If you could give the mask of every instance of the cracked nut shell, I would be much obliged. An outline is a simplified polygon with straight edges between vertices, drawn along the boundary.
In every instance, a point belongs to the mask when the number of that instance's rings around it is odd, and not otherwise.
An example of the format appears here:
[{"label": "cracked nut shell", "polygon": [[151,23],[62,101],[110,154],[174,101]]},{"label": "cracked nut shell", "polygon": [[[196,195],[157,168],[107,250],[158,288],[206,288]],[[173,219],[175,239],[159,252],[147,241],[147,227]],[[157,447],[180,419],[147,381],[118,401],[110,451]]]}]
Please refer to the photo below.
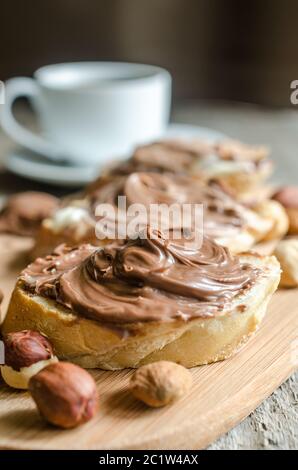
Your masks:
[{"label": "cracked nut shell", "polygon": [[188,391],[192,384],[192,377],[190,372],[185,367],[169,361],[159,361],[141,367],[134,373],[130,381],[130,390],[135,397],[152,407],[159,407],[167,405],[184,396]]}]

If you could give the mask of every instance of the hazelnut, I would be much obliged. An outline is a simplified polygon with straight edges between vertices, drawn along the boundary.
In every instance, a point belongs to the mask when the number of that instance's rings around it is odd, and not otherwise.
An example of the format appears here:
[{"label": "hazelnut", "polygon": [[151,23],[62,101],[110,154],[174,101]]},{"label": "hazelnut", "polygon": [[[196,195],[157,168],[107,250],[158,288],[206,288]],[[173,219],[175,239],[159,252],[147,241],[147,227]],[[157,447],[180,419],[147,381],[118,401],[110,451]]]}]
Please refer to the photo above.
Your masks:
[{"label": "hazelnut", "polygon": [[9,333],[4,337],[5,365],[1,367],[2,376],[6,383],[13,388],[26,389],[28,388],[28,383],[31,377],[44,367],[58,360],[54,355],[52,347],[47,338],[38,332],[29,330],[24,330],[22,331]]},{"label": "hazelnut", "polygon": [[46,421],[62,428],[73,428],[91,419],[95,414],[98,408],[98,396],[95,381],[88,372],[76,365],[64,362],[57,362],[59,363],[49,365],[31,378],[29,384],[29,390],[37,406],[40,413]]},{"label": "hazelnut", "polygon": [[286,208],[292,207],[293,208],[297,208],[298,210],[298,187],[292,186],[285,186],[277,191],[273,196],[272,198],[280,203]]},{"label": "hazelnut", "polygon": [[298,187],[291,186],[285,187],[280,189],[279,191],[274,194],[273,199],[277,201],[283,205],[286,210],[289,220],[289,233],[294,235],[298,235]]},{"label": "hazelnut", "polygon": [[279,242],[275,249],[274,254],[280,263],[282,271],[280,285],[282,287],[294,287],[298,286],[298,238],[289,238]]},{"label": "hazelnut", "polygon": [[192,385],[192,377],[190,372],[182,366],[172,362],[166,361],[159,361],[141,367],[134,373],[130,381],[130,390],[135,397],[152,407],[160,407],[169,404],[185,395]]}]

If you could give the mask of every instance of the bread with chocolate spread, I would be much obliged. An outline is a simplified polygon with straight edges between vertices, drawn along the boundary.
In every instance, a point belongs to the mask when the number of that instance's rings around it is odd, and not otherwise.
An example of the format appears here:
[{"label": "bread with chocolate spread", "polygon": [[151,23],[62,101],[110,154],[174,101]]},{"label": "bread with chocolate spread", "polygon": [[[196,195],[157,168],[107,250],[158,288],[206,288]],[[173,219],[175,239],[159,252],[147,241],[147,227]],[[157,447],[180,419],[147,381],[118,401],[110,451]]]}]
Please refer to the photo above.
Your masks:
[{"label": "bread with chocolate spread", "polygon": [[204,180],[217,179],[224,183],[237,195],[242,196],[249,193],[253,196],[255,189],[262,184],[271,175],[273,167],[272,161],[268,157],[268,149],[263,146],[254,146],[230,139],[213,142],[201,139],[190,139],[186,140],[168,139],[141,146],[137,148],[130,159],[116,164],[107,171],[113,174],[128,174],[141,171],[159,172],[167,172],[192,175]]},{"label": "bread with chocolate spread", "polygon": [[233,255],[225,248],[208,238],[204,238],[202,244],[195,237],[176,240],[152,229],[148,229],[147,236],[119,244],[115,242],[101,248],[90,245],[82,245],[77,248],[59,247],[52,255],[37,259],[22,272],[13,293],[7,315],[2,326],[2,333],[27,329],[36,330],[47,336],[59,358],[71,361],[86,368],[99,368],[112,370],[138,366],[158,360],[170,360],[189,367],[225,359],[238,350],[257,329],[265,314],[268,303],[279,282],[280,276],[280,265],[274,257],[264,257],[254,254]]},{"label": "bread with chocolate spread", "polygon": [[57,198],[47,193],[32,191],[27,191],[11,195],[6,201],[0,212],[0,233],[6,233],[15,234],[21,236],[34,236],[38,231],[43,220],[51,216],[55,211],[58,208],[59,202]]},{"label": "bread with chocolate spread", "polygon": [[[169,208],[176,204],[182,208],[185,204],[192,205],[195,211],[203,210],[203,220],[202,227],[205,234],[235,252],[246,251],[259,241],[264,239],[273,226],[273,221],[256,213],[238,202],[223,190],[221,186],[216,183],[208,183],[200,182],[189,176],[166,173],[161,174],[146,172],[137,172],[127,175],[101,178],[90,186],[81,196],[68,199],[64,205],[49,218],[44,221],[38,234],[32,258],[50,253],[59,244],[65,242],[71,246],[83,243],[102,245],[102,239],[98,240],[95,229],[99,217],[94,216],[99,204],[108,205],[115,210],[117,221],[124,215],[125,210],[120,208],[119,197],[125,197],[126,210],[130,207],[141,204],[147,211],[145,215],[149,213],[152,204],[159,205],[160,218],[163,222],[167,219],[162,212],[164,207]],[[172,225],[181,221],[177,220],[171,221]],[[143,220],[145,226],[148,220]]]}]

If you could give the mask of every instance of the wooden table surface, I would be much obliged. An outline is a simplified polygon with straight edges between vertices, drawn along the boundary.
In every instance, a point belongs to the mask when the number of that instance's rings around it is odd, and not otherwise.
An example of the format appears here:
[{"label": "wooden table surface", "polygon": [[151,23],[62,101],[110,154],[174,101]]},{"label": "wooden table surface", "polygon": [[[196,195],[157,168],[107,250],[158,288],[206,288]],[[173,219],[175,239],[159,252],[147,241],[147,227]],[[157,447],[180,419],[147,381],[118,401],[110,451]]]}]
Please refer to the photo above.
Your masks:
[{"label": "wooden table surface", "polygon": [[[191,102],[175,107],[172,116],[173,121],[200,125],[216,129],[232,137],[251,143],[268,144],[272,151],[272,157],[276,164],[276,172],[274,178],[276,182],[298,184],[298,108],[283,110],[264,108],[245,104],[217,102]],[[298,449],[298,372],[284,384],[254,412],[239,425],[211,445],[209,449]],[[4,170],[0,168],[0,195],[4,196],[9,193],[26,189],[43,189],[57,194],[57,189],[40,185],[9,174]],[[0,129],[0,163],[13,145],[9,139],[2,134]],[[22,119],[27,119],[27,115],[21,110],[20,115]]]}]

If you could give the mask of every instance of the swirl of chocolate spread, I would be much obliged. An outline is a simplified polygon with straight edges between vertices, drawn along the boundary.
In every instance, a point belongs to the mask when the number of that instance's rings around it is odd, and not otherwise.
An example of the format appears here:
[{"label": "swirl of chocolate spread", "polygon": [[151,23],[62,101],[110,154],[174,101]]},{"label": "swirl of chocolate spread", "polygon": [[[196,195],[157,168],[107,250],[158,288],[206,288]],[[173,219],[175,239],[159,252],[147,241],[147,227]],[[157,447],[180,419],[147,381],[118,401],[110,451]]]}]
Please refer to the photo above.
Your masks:
[{"label": "swirl of chocolate spread", "polygon": [[[245,209],[215,183],[207,184],[189,176],[182,175],[147,173],[138,172],[127,176],[120,176],[108,179],[102,179],[97,186],[92,186],[87,193],[90,203],[90,211],[94,214],[96,206],[103,203],[110,203],[116,210],[118,206],[118,196],[126,196],[126,206],[128,207],[133,204],[142,204],[149,210],[151,204],[165,204],[169,206],[173,204],[192,204],[194,209],[198,211],[199,207],[195,208],[195,204],[203,204],[203,225],[204,233],[211,238],[218,239],[222,237],[226,239],[234,237],[241,233],[248,223]],[[165,221],[161,213],[159,220]],[[180,222],[173,220],[172,224]],[[148,220],[144,220],[145,227]],[[160,225],[156,225],[161,228],[165,228]],[[117,215],[122,216],[118,211]]]},{"label": "swirl of chocolate spread", "polygon": [[59,200],[55,197],[49,194],[41,192],[28,191],[16,194],[8,198],[5,206],[0,213],[0,232],[4,232],[27,236],[33,236],[38,230],[43,219],[48,217],[58,208]]},{"label": "swirl of chocolate spread", "polygon": [[36,294],[52,298],[59,303],[85,317],[107,324],[127,324],[143,321],[167,321],[179,318],[185,320],[201,317],[202,318],[223,313],[235,298],[254,283],[257,273],[255,268],[231,255],[227,249],[206,238],[200,247],[195,238],[174,240],[163,236],[160,232],[148,229],[147,237],[128,240],[122,245],[113,243],[102,248],[85,245],[72,249],[62,246],[52,255],[44,259],[39,258],[23,271],[20,278],[25,288]]}]

